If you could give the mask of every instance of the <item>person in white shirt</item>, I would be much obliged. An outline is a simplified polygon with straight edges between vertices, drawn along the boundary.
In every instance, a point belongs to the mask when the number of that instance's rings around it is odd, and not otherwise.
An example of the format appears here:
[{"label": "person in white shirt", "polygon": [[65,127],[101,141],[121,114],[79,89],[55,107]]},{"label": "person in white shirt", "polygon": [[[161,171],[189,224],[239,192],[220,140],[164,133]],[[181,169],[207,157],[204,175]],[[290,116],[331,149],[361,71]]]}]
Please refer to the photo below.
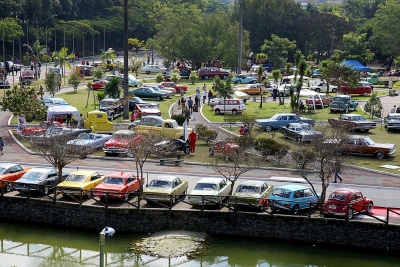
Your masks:
[{"label": "person in white shirt", "polygon": [[204,105],[207,97],[207,92],[204,88],[202,92],[203,103]]}]

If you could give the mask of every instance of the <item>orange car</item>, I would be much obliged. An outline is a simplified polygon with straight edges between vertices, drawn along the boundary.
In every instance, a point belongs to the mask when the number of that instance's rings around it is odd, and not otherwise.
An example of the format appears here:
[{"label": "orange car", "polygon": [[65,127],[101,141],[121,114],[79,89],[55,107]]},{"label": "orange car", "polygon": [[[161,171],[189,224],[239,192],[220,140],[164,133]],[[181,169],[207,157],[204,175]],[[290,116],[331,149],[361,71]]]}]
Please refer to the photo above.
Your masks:
[{"label": "orange car", "polygon": [[[235,90],[240,91],[249,94],[249,95],[254,94],[260,94],[260,86],[262,86],[261,84],[249,84],[245,87],[238,88]],[[262,90],[263,93],[268,93],[268,89],[267,91],[263,86]]]},{"label": "orange car", "polygon": [[32,168],[22,168],[19,164],[7,163],[0,163],[0,188],[7,186],[5,190],[10,191],[11,187],[10,188],[10,183],[6,183],[9,181],[13,182],[17,180],[22,177],[25,173],[27,171]]}]

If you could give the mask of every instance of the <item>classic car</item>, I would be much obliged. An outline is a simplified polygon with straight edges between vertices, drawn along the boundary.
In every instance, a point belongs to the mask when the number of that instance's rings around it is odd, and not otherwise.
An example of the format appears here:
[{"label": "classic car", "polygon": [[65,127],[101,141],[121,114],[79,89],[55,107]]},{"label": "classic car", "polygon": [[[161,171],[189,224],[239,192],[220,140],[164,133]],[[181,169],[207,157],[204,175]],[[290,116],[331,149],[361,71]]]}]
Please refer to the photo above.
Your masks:
[{"label": "classic car", "polygon": [[161,91],[165,91],[168,92],[173,95],[174,94],[176,94],[177,90],[175,88],[171,87],[164,87],[163,85],[155,83],[144,83],[140,86],[143,87],[156,87],[160,89]]},{"label": "classic car", "polygon": [[234,93],[234,97],[238,99],[242,99],[244,103],[246,103],[248,99],[249,100],[250,99],[250,95],[240,91],[235,91]]},{"label": "classic car", "polygon": [[31,127],[27,127],[23,129],[21,135],[25,137],[27,137],[33,135],[39,135],[44,134],[49,126],[53,125],[56,127],[62,127],[61,123],[60,123],[57,121],[49,122],[51,121],[43,121],[38,125],[40,126]]},{"label": "classic car", "polygon": [[143,195],[148,203],[157,202],[172,202],[172,204],[175,204],[178,197],[182,195],[187,195],[188,181],[179,179],[181,178],[175,176],[159,175],[152,180],[146,187],[143,191]]},{"label": "classic car", "polygon": [[94,188],[101,183],[105,176],[100,175],[98,172],[90,170],[78,170],[73,172],[68,175],[64,181],[57,185],[57,191],[61,193],[63,196],[70,195],[77,196],[81,196],[82,194],[87,195],[92,195]]},{"label": "classic car", "polygon": [[[104,78],[104,80],[110,81],[114,78],[117,77],[119,80],[121,86],[123,86],[124,80],[124,76],[122,75],[106,75]],[[128,74],[128,86],[131,87],[137,86],[139,83],[135,77],[131,74]]]},{"label": "classic car", "polygon": [[221,99],[217,104],[212,107],[214,112],[218,115],[221,114],[226,113],[224,112],[235,114],[241,113],[246,109],[244,101],[241,99]]},{"label": "classic car", "polygon": [[238,91],[246,93],[250,95],[260,94],[260,87],[262,87],[261,92],[263,93],[267,93],[270,91],[266,88],[262,86],[264,85],[260,84],[248,84],[247,86],[243,87],[236,88],[236,91]]},{"label": "classic car", "polygon": [[400,129],[400,113],[389,113],[384,119],[384,126],[387,131],[389,131],[393,129],[397,129],[396,130]]},{"label": "classic car", "polygon": [[174,138],[169,140],[164,140],[155,144],[155,147],[157,154],[161,154],[179,151],[183,151],[186,155],[190,153],[190,145],[188,142],[181,139]]},{"label": "classic car", "polygon": [[352,219],[354,214],[357,213],[364,212],[368,214],[371,213],[373,205],[373,201],[362,194],[359,190],[356,189],[344,188],[334,190],[329,196],[328,200],[322,207],[321,212],[326,216],[348,217],[346,219]]},{"label": "classic car", "polygon": [[142,87],[146,87],[151,88],[155,91],[166,95],[166,98],[170,98],[173,94],[170,90],[165,90],[160,88],[161,86],[161,84],[159,88],[159,85],[148,85],[144,86],[140,86]]},{"label": "classic car", "polygon": [[310,105],[314,106],[314,105],[318,107],[323,108],[326,106],[330,106],[328,105],[332,102],[332,98],[328,97],[325,93],[317,93],[319,94],[314,94],[309,96],[306,100],[306,105]]},{"label": "classic car", "polygon": [[182,91],[186,92],[188,90],[187,86],[183,85],[176,84],[173,82],[162,82],[159,84],[165,87],[168,87],[173,88],[178,92],[180,93]]},{"label": "classic car", "polygon": [[268,132],[275,130],[282,126],[285,127],[290,123],[300,122],[307,123],[313,126],[315,125],[315,120],[309,118],[303,117],[299,117],[298,115],[291,113],[278,113],[268,119],[256,119],[254,124],[255,126]]},{"label": "classic car", "polygon": [[335,112],[335,111],[347,113],[352,110],[357,110],[358,106],[358,102],[356,102],[351,100],[351,96],[347,95],[337,95],[335,96],[334,96],[331,103],[330,102],[329,108],[331,112]]},{"label": "classic car", "polygon": [[107,113],[102,111],[96,110],[95,110],[93,111],[88,112],[87,116],[88,117],[84,119],[84,128],[88,130],[93,133],[97,133],[112,134],[114,131],[114,126],[113,122],[108,121]]},{"label": "classic car", "polygon": [[[146,134],[144,135],[152,134],[155,136],[159,135],[160,136],[173,138],[184,139],[184,129],[183,127],[178,125],[177,121],[172,119],[166,119],[162,121],[162,123],[161,127],[156,126],[138,125],[137,125],[135,129],[135,133],[140,134]],[[186,129],[188,133],[192,131],[192,128],[188,128]]]},{"label": "classic car", "polygon": [[58,105],[70,105],[66,101],[61,98],[51,97],[44,97],[41,102],[45,104],[44,105],[48,107]]},{"label": "classic car", "polygon": [[22,71],[19,79],[20,83],[24,84],[29,85],[33,82],[37,80],[36,79],[35,71]]},{"label": "classic car", "polygon": [[128,129],[131,130],[135,127],[139,125],[154,126],[161,127],[164,120],[162,117],[153,115],[149,115],[144,117],[143,117],[139,120],[135,120],[135,121],[129,124]]},{"label": "classic car", "polygon": [[285,210],[289,211],[293,214],[297,214],[300,210],[312,208],[315,206],[318,201],[318,196],[308,187],[301,185],[284,185],[280,186],[276,186],[272,193],[268,196],[268,205],[274,213],[277,209],[281,210]]},{"label": "classic car", "polygon": [[244,75],[238,75],[240,76],[233,77],[232,80],[233,83],[253,83],[253,84],[257,83],[257,79],[255,77]]},{"label": "classic car", "polygon": [[10,87],[10,82],[9,84],[8,80],[5,80],[1,79],[0,82],[0,87],[2,88],[9,89]]},{"label": "classic car", "polygon": [[147,65],[144,67],[140,69],[141,73],[147,73],[145,74],[156,73],[161,73],[167,70],[167,68],[161,67],[158,65]]},{"label": "classic car", "polygon": [[57,127],[53,125],[47,128],[45,133],[40,135],[34,135],[30,136],[31,141],[38,143],[45,143],[48,138],[57,138],[62,139],[66,138],[71,139],[71,140],[76,138],[79,134],[84,133],[89,133],[90,131],[91,130],[74,128],[61,127]]},{"label": "classic car", "polygon": [[229,200],[229,204],[238,208],[256,208],[261,209],[264,207],[268,197],[272,192],[275,186],[271,185],[268,185],[265,181],[251,180],[245,180],[238,185],[235,191],[232,196]]},{"label": "classic car", "polygon": [[[336,149],[338,154],[342,154],[343,153],[347,154],[364,155],[370,155],[374,156],[378,159],[383,159],[388,156],[393,154],[395,151],[395,144],[382,143],[378,143],[374,142],[371,138],[367,136],[355,135],[350,135],[345,137],[347,138],[336,140],[338,139],[330,139],[325,141],[325,143],[333,145],[333,149],[337,148]],[[340,145],[338,149],[338,144]]]},{"label": "classic car", "polygon": [[123,114],[123,104],[120,100],[120,99],[107,98],[100,100],[99,109],[101,111],[103,111],[107,113],[107,116],[109,120],[113,121],[115,117],[120,116]]},{"label": "classic car", "polygon": [[105,134],[85,133],[81,133],[76,139],[68,141],[67,143],[67,147],[74,147],[74,149],[72,150],[78,151],[79,149],[83,151],[87,151],[89,149],[93,149],[93,150],[98,148],[103,147],[104,143],[113,137],[112,136],[112,135]]},{"label": "classic car", "polygon": [[133,94],[136,96],[143,98],[153,98],[157,100],[158,101],[160,101],[166,98],[167,98],[167,94],[158,92],[152,88],[148,87],[141,87],[128,92],[130,93],[128,94]]},{"label": "classic car", "polygon": [[212,68],[214,67],[209,68],[205,67],[207,68],[203,68],[199,69],[198,74],[201,79],[206,79],[204,80],[212,79],[216,76],[218,76],[222,79],[227,79],[230,74],[231,73],[227,71],[219,68]]},{"label": "classic car", "polygon": [[361,130],[365,132],[367,132],[371,129],[377,128],[376,127],[376,123],[373,121],[367,120],[364,116],[356,114],[341,114],[339,118],[330,118],[328,119],[328,123],[334,127],[342,127],[348,131]]},{"label": "classic car", "polygon": [[[128,97],[129,105],[129,111],[134,111],[136,105],[139,104],[150,104],[159,108],[159,103],[157,102],[148,102],[143,100],[139,97],[130,95],[130,97]],[[124,102],[125,100],[124,98],[120,98],[121,102]]]},{"label": "classic car", "polygon": [[310,124],[301,122],[299,123],[289,123],[288,125],[279,127],[278,131],[284,135],[282,136],[286,139],[290,139],[294,140],[298,142],[310,142],[312,141],[323,137],[323,134],[320,132],[315,130]]},{"label": "classic car", "polygon": [[232,183],[229,181],[227,181],[223,178],[203,178],[198,181],[196,185],[189,195],[188,198],[188,202],[195,206],[208,205],[216,205],[221,207],[223,205],[223,201],[228,197],[231,191],[232,187]]},{"label": "classic car", "polygon": [[17,180],[23,176],[27,171],[31,169],[32,168],[22,168],[19,164],[9,163],[0,163],[0,189],[5,186],[7,191],[10,191],[11,187],[11,184],[6,182],[12,182]]},{"label": "classic car", "polygon": [[92,66],[82,65],[78,65],[77,67],[76,65],[77,72],[78,70],[80,75],[88,76],[92,76],[92,73],[91,72],[93,67]]},{"label": "classic car", "polygon": [[[324,82],[323,82],[316,84],[312,86],[311,85],[311,90],[315,90],[314,91],[319,93],[322,92],[327,92],[328,86],[328,84]],[[329,85],[329,91],[333,93],[337,93],[338,89],[338,87],[333,85]]]},{"label": "classic car", "polygon": [[226,140],[217,140],[209,149],[209,154],[210,156],[214,156],[216,153],[220,153],[224,155],[229,156],[239,153],[240,148],[238,144],[232,141]]},{"label": "classic car", "polygon": [[131,172],[113,172],[106,175],[101,183],[94,188],[93,195],[102,199],[109,198],[115,198],[127,200],[129,199],[130,193],[135,192],[140,190],[141,185],[144,181],[144,179],[140,180]]},{"label": "classic car", "polygon": [[[52,167],[44,167],[40,168],[33,168],[29,170],[19,179],[15,181],[12,185],[13,188],[20,192],[37,191],[48,195],[50,189],[54,188],[59,182],[59,175],[58,170]],[[63,181],[68,175],[68,173],[63,172],[62,177]]]},{"label": "classic car", "polygon": [[106,156],[115,155],[115,154],[119,154],[123,155],[128,153],[128,149],[136,144],[138,144],[142,141],[142,136],[140,135],[136,135],[133,131],[129,130],[119,130],[114,133],[112,138],[104,143],[103,147],[103,151],[104,151]]},{"label": "classic car", "polygon": [[[107,80],[103,79],[93,79],[93,81],[92,81],[90,89],[94,90],[98,90],[105,89],[105,87],[108,82]],[[89,83],[88,86],[89,88]]]},{"label": "classic car", "polygon": [[357,87],[356,88],[352,88],[347,86],[343,86],[338,89],[338,92],[342,94],[353,94],[362,95],[366,96],[372,93],[372,89],[370,85],[367,83],[359,83]]},{"label": "classic car", "polygon": [[138,118],[141,118],[149,115],[156,116],[161,116],[161,112],[156,106],[149,104],[137,104],[135,109],[135,113],[136,113]]}]

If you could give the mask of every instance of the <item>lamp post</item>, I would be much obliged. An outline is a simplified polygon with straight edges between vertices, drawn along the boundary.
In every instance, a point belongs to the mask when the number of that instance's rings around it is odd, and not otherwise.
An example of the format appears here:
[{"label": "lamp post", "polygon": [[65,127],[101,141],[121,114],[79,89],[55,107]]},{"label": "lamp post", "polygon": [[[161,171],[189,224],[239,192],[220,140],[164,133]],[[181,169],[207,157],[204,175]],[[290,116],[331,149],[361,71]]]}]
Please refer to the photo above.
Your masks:
[{"label": "lamp post", "polygon": [[242,52],[242,44],[243,26],[243,4],[244,6],[243,0],[239,0],[239,10],[240,8],[239,15],[239,27],[238,46],[238,67],[237,74],[239,75],[241,74]]},{"label": "lamp post", "polygon": [[115,234],[115,230],[113,228],[109,227],[105,227],[100,233],[99,235],[100,249],[100,267],[105,267],[104,253],[105,239],[111,237]]},{"label": "lamp post", "polygon": [[[47,18],[39,24],[36,16],[36,39],[37,43],[35,59],[35,76],[37,80],[38,78],[38,68],[39,52],[39,43],[38,32],[38,28],[51,18],[57,16],[55,13]],[[46,27],[46,54],[47,52],[47,25]],[[46,74],[47,72],[47,54],[46,56]],[[64,37],[65,39],[65,36]]]}]

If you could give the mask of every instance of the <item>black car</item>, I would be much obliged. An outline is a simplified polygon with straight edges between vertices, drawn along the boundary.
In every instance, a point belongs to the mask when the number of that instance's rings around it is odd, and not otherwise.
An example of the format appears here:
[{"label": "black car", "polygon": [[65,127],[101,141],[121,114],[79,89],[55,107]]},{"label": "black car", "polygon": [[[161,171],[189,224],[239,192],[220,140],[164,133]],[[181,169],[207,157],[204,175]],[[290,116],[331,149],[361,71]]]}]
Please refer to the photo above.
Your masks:
[{"label": "black car", "polygon": [[100,101],[100,111],[103,111],[107,113],[108,119],[112,121],[115,117],[120,116],[123,114],[123,104],[120,100],[120,99],[107,98]]},{"label": "black car", "polygon": [[2,80],[4,79],[0,80],[0,87],[3,88],[9,89],[10,87],[10,83],[6,80]]},{"label": "black car", "polygon": [[184,78],[189,79],[190,73],[191,75],[191,70],[189,69],[183,68],[182,70],[181,68],[180,74],[181,78]]},{"label": "black car", "polygon": [[180,139],[177,139],[176,138],[169,140],[165,140],[155,144],[156,148],[156,152],[159,153],[164,154],[169,153],[173,153],[177,151],[182,151],[186,154],[189,154],[190,152],[190,146],[189,142],[186,142]]}]

